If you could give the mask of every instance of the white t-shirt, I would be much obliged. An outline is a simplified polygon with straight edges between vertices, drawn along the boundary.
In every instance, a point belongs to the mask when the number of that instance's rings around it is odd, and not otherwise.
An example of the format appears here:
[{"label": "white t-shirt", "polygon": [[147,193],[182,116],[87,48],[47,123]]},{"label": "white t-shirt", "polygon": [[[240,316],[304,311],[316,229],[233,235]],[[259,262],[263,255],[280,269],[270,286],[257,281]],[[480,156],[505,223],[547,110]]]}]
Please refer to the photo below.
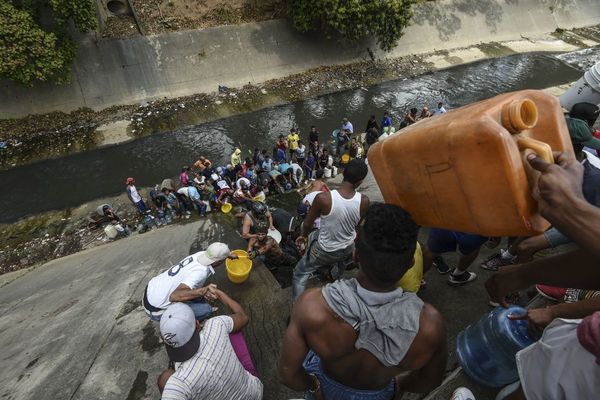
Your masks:
[{"label": "white t-shirt", "polygon": [[290,166],[291,170],[292,168],[293,177],[298,183],[301,179],[302,180],[304,173],[302,168],[299,164],[295,163],[292,163]]},{"label": "white t-shirt", "polygon": [[134,203],[136,203],[142,200],[142,199],[138,192],[136,187],[133,185],[132,185],[128,187],[128,189],[129,193]]},{"label": "white t-shirt", "polygon": [[585,156],[586,154],[586,158],[590,163],[590,164],[599,169],[600,169],[600,160],[594,153],[584,150]]},{"label": "white t-shirt", "polygon": [[250,185],[250,180],[246,178],[242,177],[236,181],[236,188],[239,189],[241,188],[242,183],[244,183],[248,188]]},{"label": "white t-shirt", "polygon": [[178,264],[173,266],[166,271],[151,279],[148,284],[147,293],[148,302],[154,307],[164,309],[171,304],[169,297],[176,289],[180,284],[184,284],[191,289],[202,287],[207,279],[214,274],[214,269],[210,266],[205,266],[198,261],[197,256],[202,252],[198,252],[187,257]]},{"label": "white t-shirt", "polygon": [[176,364],[176,371],[167,381],[162,396],[162,400],[230,400],[234,399],[255,400],[262,399],[263,386],[259,379],[246,371],[238,359],[230,342],[229,335],[233,328],[233,319],[228,316],[220,316],[207,319],[200,333],[200,345],[197,353],[190,359],[184,362]]},{"label": "white t-shirt", "polygon": [[443,107],[437,108],[438,109],[434,110],[433,115],[439,115],[445,113],[446,113],[446,109],[442,106]]},{"label": "white t-shirt", "polygon": [[229,188],[229,186],[225,180],[219,180],[218,182],[217,180],[217,185],[219,188],[220,189],[224,189]]},{"label": "white t-shirt", "polygon": [[595,356],[580,344],[578,338],[577,329],[582,320],[555,318],[544,330],[541,339],[517,353],[515,358],[523,391],[527,399],[534,400],[597,399],[600,382],[600,367],[596,363]]}]

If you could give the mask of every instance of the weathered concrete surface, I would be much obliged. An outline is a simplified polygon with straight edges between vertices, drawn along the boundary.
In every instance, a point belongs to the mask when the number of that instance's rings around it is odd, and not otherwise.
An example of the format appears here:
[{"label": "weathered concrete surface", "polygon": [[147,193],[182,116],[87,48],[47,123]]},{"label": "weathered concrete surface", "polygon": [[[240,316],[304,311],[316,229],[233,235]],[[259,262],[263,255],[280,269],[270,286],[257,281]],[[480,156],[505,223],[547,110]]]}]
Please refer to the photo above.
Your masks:
[{"label": "weathered concrete surface", "polygon": [[[167,358],[159,343],[157,324],[150,322],[140,307],[140,302],[147,280],[193,251],[198,251],[217,238],[225,240],[234,248],[241,246],[241,240],[223,217],[218,225],[205,220],[184,225],[172,226],[120,241],[54,261],[16,279],[0,289],[0,342],[2,365],[0,372],[0,396],[3,400],[16,399],[138,399],[158,397],[155,381],[157,374],[167,366]],[[289,305],[290,294],[281,290],[270,273],[261,265],[256,267],[247,283],[236,287],[226,281],[224,268],[219,268],[215,277],[211,279],[244,305],[251,316],[252,322],[245,332],[254,359],[265,386],[265,399],[294,398],[294,393],[279,385],[275,366]]]},{"label": "weathered concrete surface", "polygon": [[279,78],[323,65],[351,63],[369,57],[367,49],[371,49],[379,56],[395,57],[463,47],[483,42],[517,40],[545,35],[559,28],[565,29],[600,24],[600,2],[593,0],[528,0],[512,1],[490,0],[443,0],[436,2],[427,2],[417,7],[412,27],[408,28],[395,49],[388,54],[382,54],[371,39],[357,44],[337,38],[327,40],[321,35],[302,35],[295,31],[287,21],[279,20],[146,37],[132,37],[124,39],[98,39],[92,36],[82,38],[77,59],[73,67],[73,82],[68,85],[39,84],[29,90],[9,82],[3,82],[0,91],[0,117],[11,118],[59,110],[68,111],[84,106],[99,109],[118,104],[129,104],[164,97],[176,97],[215,91],[218,84],[237,86]]}]

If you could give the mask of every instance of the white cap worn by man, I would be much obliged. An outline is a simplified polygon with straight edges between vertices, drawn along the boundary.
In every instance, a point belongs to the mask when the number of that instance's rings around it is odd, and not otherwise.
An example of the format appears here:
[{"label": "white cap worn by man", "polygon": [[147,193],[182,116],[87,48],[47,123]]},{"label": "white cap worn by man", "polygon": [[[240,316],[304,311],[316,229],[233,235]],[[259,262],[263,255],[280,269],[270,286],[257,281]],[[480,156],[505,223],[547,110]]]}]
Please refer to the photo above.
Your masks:
[{"label": "white cap worn by man", "polygon": [[204,251],[198,252],[187,257],[177,264],[150,280],[145,290],[142,304],[148,316],[152,319],[158,321],[166,308],[174,302],[184,302],[188,303],[199,320],[205,319],[212,313],[213,309],[211,305],[204,300],[206,296],[210,300],[216,285],[211,285],[203,287],[207,279],[214,274],[214,268],[227,258],[237,258],[231,252],[227,245],[219,242],[214,242]]},{"label": "white cap worn by man", "polygon": [[194,311],[185,303],[174,303],[165,310],[160,322],[160,330],[169,359],[175,362],[175,369],[167,369],[160,374],[158,381],[163,400],[199,400],[262,399],[263,386],[259,379],[248,372],[237,357],[229,338],[230,333],[240,331],[249,321],[242,307],[217,288],[216,296],[225,306],[231,310],[231,314],[210,318],[202,324],[195,320]]}]

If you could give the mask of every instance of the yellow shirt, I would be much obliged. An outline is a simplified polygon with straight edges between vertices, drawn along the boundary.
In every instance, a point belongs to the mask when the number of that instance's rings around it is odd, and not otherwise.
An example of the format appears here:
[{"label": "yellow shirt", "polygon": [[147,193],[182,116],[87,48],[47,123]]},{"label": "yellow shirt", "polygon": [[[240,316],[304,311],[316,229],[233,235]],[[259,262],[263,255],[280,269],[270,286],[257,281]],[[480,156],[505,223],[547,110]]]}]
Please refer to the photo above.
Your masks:
[{"label": "yellow shirt", "polygon": [[289,148],[292,150],[296,150],[298,147],[298,143],[300,139],[298,134],[296,133],[294,134],[289,134],[287,137],[287,139],[289,144]]},{"label": "yellow shirt", "polygon": [[231,163],[234,167],[235,166],[239,164],[241,165],[241,153],[238,153],[234,152],[231,156]]},{"label": "yellow shirt", "polygon": [[416,248],[414,255],[414,261],[413,265],[403,276],[397,283],[396,286],[401,288],[406,291],[416,293],[420,288],[423,275],[423,257],[421,248],[418,242]]}]

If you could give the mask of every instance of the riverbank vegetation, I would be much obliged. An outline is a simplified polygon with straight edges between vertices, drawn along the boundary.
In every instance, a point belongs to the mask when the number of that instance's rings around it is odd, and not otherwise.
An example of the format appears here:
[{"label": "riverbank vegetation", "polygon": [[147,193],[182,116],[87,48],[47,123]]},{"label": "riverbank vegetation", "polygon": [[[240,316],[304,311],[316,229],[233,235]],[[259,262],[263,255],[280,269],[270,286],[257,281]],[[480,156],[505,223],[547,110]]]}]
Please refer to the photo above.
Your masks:
[{"label": "riverbank vegetation", "polygon": [[76,45],[70,30],[71,25],[81,32],[87,32],[97,28],[94,0],[54,0],[50,1],[36,0],[23,1],[13,0],[0,0],[0,77],[18,82],[26,86],[32,86],[35,81],[47,81],[55,83],[62,83],[69,82],[71,77],[71,66],[76,54]]},{"label": "riverbank vegetation", "polygon": [[403,33],[404,29],[408,26],[413,15],[412,7],[422,0],[360,0],[349,1],[328,0],[289,0],[288,14],[297,30],[304,31],[322,30],[325,34],[334,33],[343,34],[346,38],[356,41],[370,36],[374,37],[382,50],[388,51],[394,48]]}]

